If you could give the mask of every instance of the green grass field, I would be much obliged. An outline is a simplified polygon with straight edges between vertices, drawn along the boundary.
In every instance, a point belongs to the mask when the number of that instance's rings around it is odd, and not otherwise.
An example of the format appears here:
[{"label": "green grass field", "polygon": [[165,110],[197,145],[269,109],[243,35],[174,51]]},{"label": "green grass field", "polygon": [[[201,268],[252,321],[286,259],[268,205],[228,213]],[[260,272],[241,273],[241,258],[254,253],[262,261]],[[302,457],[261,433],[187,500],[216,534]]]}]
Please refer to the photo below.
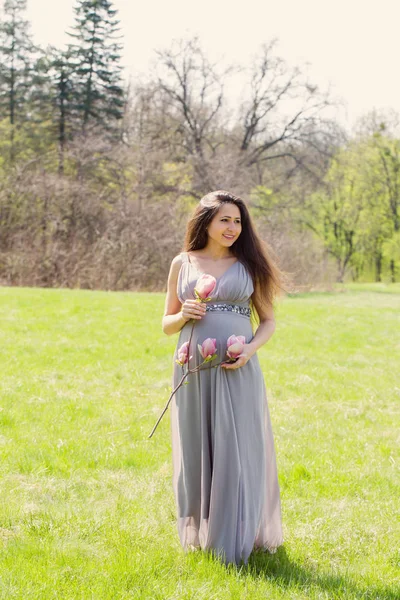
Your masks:
[{"label": "green grass field", "polygon": [[399,599],[400,545],[399,525],[400,285],[342,285],[336,293],[311,293],[283,299],[276,310],[277,328],[273,337],[259,352],[266,384],[275,438],[282,499],[285,543],[275,555],[254,554],[247,567],[226,567],[202,552],[184,554],[179,543],[175,524],[169,420],[168,413],[151,440],[146,439],[170,392],[173,351],[178,337],[161,333],[164,294],[90,292],[86,291],[0,288],[0,345],[1,349],[0,408],[0,599],[205,599],[307,599],[332,598]]}]

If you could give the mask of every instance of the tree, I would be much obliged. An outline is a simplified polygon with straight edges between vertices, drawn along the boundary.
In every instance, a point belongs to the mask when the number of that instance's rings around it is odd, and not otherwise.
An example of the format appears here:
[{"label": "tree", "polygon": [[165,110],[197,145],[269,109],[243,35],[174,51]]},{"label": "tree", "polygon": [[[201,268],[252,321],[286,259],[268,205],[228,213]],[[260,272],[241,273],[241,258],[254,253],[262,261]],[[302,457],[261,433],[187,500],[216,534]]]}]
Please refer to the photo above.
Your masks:
[{"label": "tree", "polygon": [[26,119],[26,106],[28,101],[31,79],[31,66],[34,47],[29,32],[29,23],[23,17],[26,7],[26,0],[6,0],[4,4],[4,14],[5,18],[0,24],[0,119],[7,119],[9,123],[9,161],[14,162],[17,153],[16,144],[16,135],[18,128]]},{"label": "tree", "polygon": [[379,187],[379,220],[384,223],[385,232],[382,238],[380,249],[380,264],[385,257],[389,266],[392,283],[396,280],[397,271],[400,261],[400,138],[400,114],[393,109],[380,110],[374,109],[358,120],[355,129],[356,138],[367,144],[369,149],[368,160],[368,168],[365,175],[370,189],[375,187]]},{"label": "tree", "polygon": [[49,70],[51,85],[51,95],[52,125],[53,133],[57,140],[58,148],[58,171],[61,175],[64,171],[64,158],[67,141],[72,139],[73,127],[72,105],[73,83],[72,79],[73,73],[69,51],[60,51],[55,48],[49,48]]},{"label": "tree", "polygon": [[220,141],[216,135],[219,125],[218,121],[223,106],[224,78],[228,71],[220,72],[217,66],[209,61],[201,47],[199,38],[175,40],[169,49],[157,51],[157,81],[164,110],[175,134],[175,159],[179,160],[179,155],[185,156],[190,160],[196,175],[197,185],[202,190],[215,188],[217,183],[214,179],[210,162],[214,157]]},{"label": "tree", "polygon": [[365,207],[364,189],[359,174],[359,156],[356,149],[349,147],[343,149],[337,153],[333,160],[330,168],[324,179],[324,186],[309,197],[305,207],[303,221],[323,242],[327,251],[336,261],[338,277],[338,281],[342,282],[346,272],[357,256],[359,248],[359,222]]},{"label": "tree", "polygon": [[[242,103],[239,116],[240,128],[237,134],[239,147],[242,153],[242,162],[248,167],[255,167],[261,173],[265,164],[270,161],[287,163],[287,177],[291,177],[297,169],[306,169],[318,182],[321,172],[312,170],[315,155],[330,160],[336,147],[337,132],[333,130],[331,122],[322,118],[323,110],[332,104],[327,93],[321,93],[316,86],[305,80],[299,68],[290,69],[282,58],[274,55],[275,39],[268,44],[264,44],[255,59],[249,73],[249,81],[244,93],[246,98]],[[264,185],[260,177],[258,185]]]},{"label": "tree", "polygon": [[391,222],[393,243],[386,243],[385,248],[389,260],[392,283],[396,281],[396,262],[400,257],[398,253],[400,232],[400,140],[388,138],[380,133],[375,133],[373,137],[375,147],[379,157],[379,177],[385,190],[386,201],[385,211],[387,219]]},{"label": "tree", "polygon": [[116,17],[117,11],[112,8],[112,2],[108,0],[78,0],[75,9],[76,24],[73,28],[74,32],[68,34],[76,41],[68,47],[73,73],[73,87],[72,106],[78,129],[85,134],[89,127],[115,132],[115,122],[122,119],[124,106],[124,91],[121,84],[121,76],[120,53],[122,46],[118,42],[118,21]]}]

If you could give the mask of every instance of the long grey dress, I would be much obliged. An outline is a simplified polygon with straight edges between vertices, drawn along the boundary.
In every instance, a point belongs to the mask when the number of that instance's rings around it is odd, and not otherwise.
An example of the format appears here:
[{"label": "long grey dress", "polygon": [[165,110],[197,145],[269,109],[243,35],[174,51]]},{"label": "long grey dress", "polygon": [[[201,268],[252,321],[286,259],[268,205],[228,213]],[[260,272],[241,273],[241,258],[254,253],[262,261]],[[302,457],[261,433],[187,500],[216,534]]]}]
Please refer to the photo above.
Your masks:
[{"label": "long grey dress", "polygon": [[[177,507],[177,523],[180,540],[185,551],[189,545],[212,551],[227,563],[246,563],[253,549],[262,547],[272,551],[283,543],[280,499],[275,452],[264,381],[257,354],[254,354],[244,366],[235,370],[225,370],[219,367],[189,374],[188,383],[179,388],[171,403],[172,454],[173,458],[173,486]],[[199,365],[203,360],[197,348],[207,337],[216,338],[218,356],[210,365],[226,360],[226,341],[232,334],[245,336],[247,344],[253,336],[249,317],[238,312],[220,310],[222,304],[248,307],[254,284],[243,263],[236,262],[219,277],[206,313],[201,320],[196,321],[190,345],[190,366]],[[201,274],[190,261],[188,253],[182,253],[182,264],[177,283],[177,295],[182,304],[186,298],[194,298],[194,287]],[[173,382],[175,387],[183,375],[182,367],[175,362],[178,348],[189,339],[192,325],[191,320],[181,329],[173,361]]]}]

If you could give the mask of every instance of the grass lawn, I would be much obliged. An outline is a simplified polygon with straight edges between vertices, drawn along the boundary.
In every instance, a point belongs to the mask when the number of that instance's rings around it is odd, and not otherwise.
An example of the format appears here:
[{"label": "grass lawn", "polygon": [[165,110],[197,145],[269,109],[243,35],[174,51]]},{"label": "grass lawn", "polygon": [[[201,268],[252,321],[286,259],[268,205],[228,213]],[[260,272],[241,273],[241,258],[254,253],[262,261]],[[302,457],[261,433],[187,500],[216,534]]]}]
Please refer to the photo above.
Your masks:
[{"label": "grass lawn", "polygon": [[225,566],[201,552],[184,554],[179,543],[175,522],[169,420],[168,413],[151,440],[146,439],[169,394],[176,335],[168,337],[160,329],[165,295],[15,288],[0,288],[0,599],[205,599],[310,599],[329,598],[398,599],[400,595],[399,475],[400,335],[400,285],[354,285],[341,286],[335,293],[309,293],[283,299],[276,312],[277,328],[273,337],[259,352],[266,384],[275,438],[281,490],[285,543],[275,555],[253,555],[246,567]]}]

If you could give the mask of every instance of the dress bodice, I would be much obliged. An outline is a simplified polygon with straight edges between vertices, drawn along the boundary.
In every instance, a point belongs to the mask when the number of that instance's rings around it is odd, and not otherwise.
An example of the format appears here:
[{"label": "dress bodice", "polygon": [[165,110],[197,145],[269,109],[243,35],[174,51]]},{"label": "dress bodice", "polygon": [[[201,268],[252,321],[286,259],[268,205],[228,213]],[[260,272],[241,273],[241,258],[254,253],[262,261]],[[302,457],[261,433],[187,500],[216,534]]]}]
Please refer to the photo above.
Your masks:
[{"label": "dress bodice", "polygon": [[[230,266],[220,277],[216,278],[216,286],[212,294],[212,300],[215,302],[223,302],[249,306],[250,298],[254,290],[253,281],[246,267],[239,260]],[[190,262],[187,252],[181,253],[182,259],[182,263],[178,278],[177,287],[177,296],[182,304],[186,299],[195,297],[194,290],[197,280],[203,274]]]}]

